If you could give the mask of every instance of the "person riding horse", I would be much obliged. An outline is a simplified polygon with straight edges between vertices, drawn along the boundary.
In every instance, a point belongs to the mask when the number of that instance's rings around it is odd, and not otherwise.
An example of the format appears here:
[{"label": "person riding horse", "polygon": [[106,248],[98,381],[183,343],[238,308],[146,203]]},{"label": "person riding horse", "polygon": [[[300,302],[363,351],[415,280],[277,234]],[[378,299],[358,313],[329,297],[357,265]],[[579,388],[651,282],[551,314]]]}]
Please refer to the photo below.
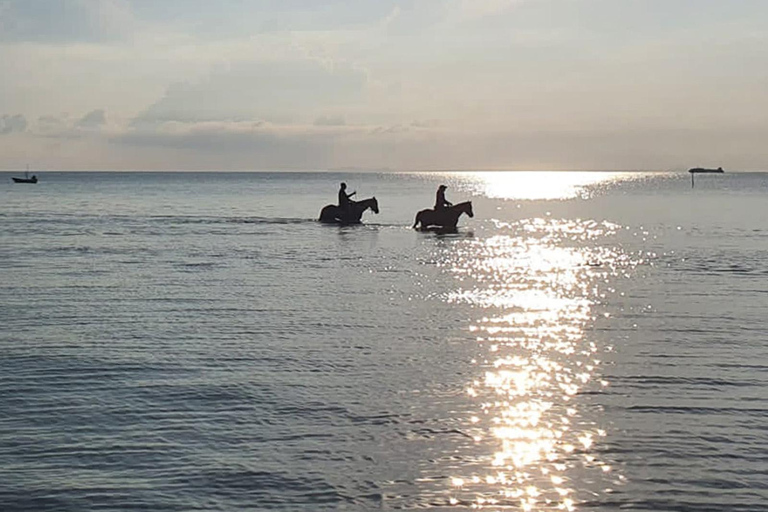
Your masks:
[{"label": "person riding horse", "polygon": [[454,206],[450,202],[446,200],[445,195],[445,191],[448,187],[445,185],[439,185],[436,195],[436,200],[434,208],[435,212],[441,212],[447,207]]},{"label": "person riding horse", "polygon": [[325,223],[329,223],[346,225],[351,224],[360,224],[363,213],[368,209],[372,210],[375,214],[379,214],[378,202],[375,196],[357,201],[350,200],[352,196],[356,195],[356,192],[346,193],[347,186],[346,183],[342,182],[338,194],[338,205],[332,204],[327,205],[321,209],[320,215],[318,220]]},{"label": "person riding horse", "polygon": [[357,193],[354,191],[348,194],[347,195],[346,190],[347,186],[345,182],[341,182],[338,194],[338,200],[339,208],[343,211],[345,215],[349,215],[351,207],[351,197]]}]

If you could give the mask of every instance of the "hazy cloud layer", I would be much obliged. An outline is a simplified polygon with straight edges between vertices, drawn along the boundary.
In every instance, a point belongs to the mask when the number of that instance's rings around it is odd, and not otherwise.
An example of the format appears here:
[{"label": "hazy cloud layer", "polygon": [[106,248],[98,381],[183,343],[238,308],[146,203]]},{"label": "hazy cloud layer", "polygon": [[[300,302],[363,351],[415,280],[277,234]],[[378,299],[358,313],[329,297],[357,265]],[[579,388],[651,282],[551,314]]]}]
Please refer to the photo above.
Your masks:
[{"label": "hazy cloud layer", "polygon": [[346,64],[324,63],[309,59],[298,60],[274,62],[249,62],[236,64],[225,70],[214,71],[204,79],[195,83],[176,83],[169,87],[163,97],[150,106],[135,119],[134,123],[177,121],[202,121],[252,119],[262,119],[272,121],[301,121],[327,109],[359,100],[367,79],[365,73]]},{"label": "hazy cloud layer", "polygon": [[27,127],[27,122],[26,117],[20,114],[14,115],[4,115],[0,116],[0,134],[4,135],[14,132],[24,132]]},{"label": "hazy cloud layer", "polygon": [[346,123],[342,116],[321,116],[316,118],[314,122],[315,126],[344,126]]},{"label": "hazy cloud layer", "polygon": [[0,0],[0,60],[3,64],[0,103],[0,167],[19,167],[32,153],[47,159],[50,168],[324,168],[328,167],[574,169],[684,168],[697,165],[764,170],[768,165],[764,144],[768,131],[768,3],[751,0],[353,0],[221,0]]},{"label": "hazy cloud layer", "polygon": [[77,121],[76,126],[83,128],[88,128],[93,129],[101,127],[106,124],[106,114],[104,109],[96,109],[83,116],[80,120]]},{"label": "hazy cloud layer", "polygon": [[67,43],[89,41],[94,42],[115,40],[125,36],[132,29],[131,3],[127,0],[1,0],[0,5],[0,42],[10,42]]}]

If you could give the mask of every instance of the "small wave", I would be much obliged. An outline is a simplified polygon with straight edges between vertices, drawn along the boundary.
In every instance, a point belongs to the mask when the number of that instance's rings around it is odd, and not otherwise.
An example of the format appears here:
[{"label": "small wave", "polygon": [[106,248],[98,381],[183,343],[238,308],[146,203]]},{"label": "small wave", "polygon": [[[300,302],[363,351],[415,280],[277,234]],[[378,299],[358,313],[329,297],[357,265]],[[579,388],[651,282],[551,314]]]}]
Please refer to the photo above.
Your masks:
[{"label": "small wave", "polygon": [[615,380],[618,382],[622,380],[628,383],[634,383],[637,385],[649,385],[653,386],[658,385],[686,385],[698,387],[745,387],[762,386],[761,381],[742,381],[721,379],[697,377],[678,377],[656,376],[633,376],[631,377],[624,377]]},{"label": "small wave", "polygon": [[153,222],[179,224],[256,224],[282,225],[301,224],[314,223],[317,219],[299,218],[273,217],[199,217],[174,216],[155,216],[149,218]]},{"label": "small wave", "polygon": [[655,406],[638,405],[626,407],[627,410],[640,413],[654,413],[677,414],[736,414],[746,416],[768,416],[768,409],[760,408],[746,408],[724,407],[678,406]]},{"label": "small wave", "polygon": [[191,271],[196,270],[208,270],[213,268],[217,266],[218,264],[214,262],[196,262],[194,263],[184,263],[176,265],[180,268]]}]

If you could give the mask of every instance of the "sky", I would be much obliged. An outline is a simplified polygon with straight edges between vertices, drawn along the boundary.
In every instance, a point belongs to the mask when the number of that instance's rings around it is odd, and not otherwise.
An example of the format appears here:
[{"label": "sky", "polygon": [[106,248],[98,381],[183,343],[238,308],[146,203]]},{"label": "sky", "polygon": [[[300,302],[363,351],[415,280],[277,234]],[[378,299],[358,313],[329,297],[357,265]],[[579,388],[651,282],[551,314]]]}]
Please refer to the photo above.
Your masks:
[{"label": "sky", "polygon": [[324,170],[328,169],[419,170],[681,170],[697,166],[768,171],[768,0],[162,0],[0,0],[0,169],[143,170]]}]

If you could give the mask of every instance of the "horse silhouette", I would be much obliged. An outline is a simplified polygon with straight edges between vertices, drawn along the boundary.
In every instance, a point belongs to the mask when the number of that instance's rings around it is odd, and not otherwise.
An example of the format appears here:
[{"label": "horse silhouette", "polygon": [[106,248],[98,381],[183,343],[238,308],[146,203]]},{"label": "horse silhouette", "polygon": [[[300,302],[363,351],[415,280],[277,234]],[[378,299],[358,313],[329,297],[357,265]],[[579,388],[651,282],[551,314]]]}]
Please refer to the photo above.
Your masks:
[{"label": "horse silhouette", "polygon": [[375,214],[379,213],[378,203],[375,197],[371,197],[360,201],[351,201],[349,211],[345,212],[343,209],[336,205],[330,204],[322,208],[320,215],[318,220],[323,223],[348,224],[360,224],[362,215],[367,209],[371,209]]},{"label": "horse silhouette", "polygon": [[417,213],[413,227],[415,229],[420,226],[421,231],[434,227],[444,230],[455,230],[459,219],[462,214],[466,214],[470,217],[474,217],[471,201],[466,201],[438,211],[431,209],[422,210]]}]

